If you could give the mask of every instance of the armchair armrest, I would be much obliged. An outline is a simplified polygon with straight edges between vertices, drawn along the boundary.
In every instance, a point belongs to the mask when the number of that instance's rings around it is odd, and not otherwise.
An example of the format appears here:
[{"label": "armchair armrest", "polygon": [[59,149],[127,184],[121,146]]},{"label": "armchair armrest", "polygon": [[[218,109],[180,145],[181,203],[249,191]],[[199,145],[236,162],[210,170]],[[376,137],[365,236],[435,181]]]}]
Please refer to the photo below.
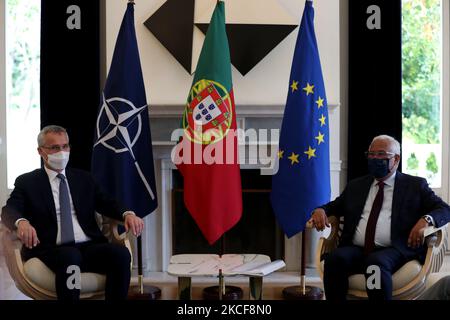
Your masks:
[{"label": "armchair armrest", "polygon": [[444,231],[448,228],[448,224],[446,224],[438,228],[433,226],[428,226],[430,227],[425,228],[424,233],[424,238],[426,238],[432,235],[435,236],[436,236],[443,231]]},{"label": "armchair armrest", "polygon": [[428,273],[433,272],[438,272],[442,266],[444,259],[446,247],[447,246],[448,228],[449,224],[446,224],[438,228],[433,226],[427,227],[424,231],[425,244],[426,244],[428,248],[424,264],[424,268]]},{"label": "armchair armrest", "polygon": [[111,227],[113,236],[115,241],[123,241],[127,238],[128,238],[130,234],[129,232],[125,232],[121,234],[119,234],[119,226],[123,226],[124,225],[123,223],[119,221],[113,220],[111,223]]},{"label": "armchair armrest", "polygon": [[0,223],[0,235],[1,243],[3,252],[8,270],[12,278],[20,290],[23,292],[24,277],[23,263],[20,251],[22,244],[15,231],[9,229],[5,226]]},{"label": "armchair armrest", "polygon": [[15,260],[17,254],[18,252],[20,257],[20,250],[22,246],[22,244],[20,240],[17,235],[17,232],[9,229],[5,226],[0,223],[0,227],[1,241],[3,253],[7,259],[6,258],[6,262]]},{"label": "armchair armrest", "polygon": [[102,231],[105,237],[112,243],[113,243],[125,246],[130,252],[131,258],[130,268],[132,268],[133,262],[133,252],[130,240],[130,235],[133,235],[130,231],[120,234],[118,228],[124,225],[122,221],[115,220],[110,218],[102,218]]},{"label": "armchair armrest", "polygon": [[[335,249],[338,245],[339,239],[339,228],[340,222],[339,218],[333,216],[328,217],[328,222],[330,223],[331,231],[328,237],[321,237],[317,245],[317,249],[316,253],[315,258],[316,269],[320,277],[323,278],[323,273],[322,262],[324,254],[328,253]],[[308,221],[306,225],[307,228],[314,228],[312,224]]]},{"label": "armchair armrest", "polygon": [[109,218],[105,219],[103,219],[102,224],[102,231],[104,235],[110,242],[125,245],[129,242],[129,238],[131,234],[130,232],[119,233],[119,226],[123,226],[123,222]]},{"label": "armchair armrest", "polygon": [[[339,240],[339,218],[338,218],[334,216],[331,216],[327,218],[330,224],[331,230],[331,231],[327,238],[321,237],[319,241],[320,255],[321,256],[326,253],[330,252],[336,248],[338,244]],[[306,225],[307,228],[314,228],[312,224],[308,221]]]}]

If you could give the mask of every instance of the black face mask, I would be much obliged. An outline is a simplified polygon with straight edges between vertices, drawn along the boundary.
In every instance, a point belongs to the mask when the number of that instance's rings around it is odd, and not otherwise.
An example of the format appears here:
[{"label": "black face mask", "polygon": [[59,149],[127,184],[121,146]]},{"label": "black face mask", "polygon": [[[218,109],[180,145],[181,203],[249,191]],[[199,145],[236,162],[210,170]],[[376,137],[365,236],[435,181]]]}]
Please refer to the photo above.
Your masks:
[{"label": "black face mask", "polygon": [[389,159],[379,159],[373,158],[375,159],[368,159],[368,169],[369,173],[375,177],[377,179],[383,178],[384,177],[389,174],[390,171],[389,166]]}]

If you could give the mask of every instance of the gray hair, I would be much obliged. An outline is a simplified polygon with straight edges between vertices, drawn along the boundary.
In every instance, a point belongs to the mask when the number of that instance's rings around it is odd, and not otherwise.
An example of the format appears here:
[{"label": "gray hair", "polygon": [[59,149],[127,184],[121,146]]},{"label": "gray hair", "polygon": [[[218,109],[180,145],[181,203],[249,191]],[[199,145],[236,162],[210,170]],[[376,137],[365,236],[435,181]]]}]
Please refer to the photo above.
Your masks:
[{"label": "gray hair", "polygon": [[374,142],[379,140],[388,141],[391,149],[391,152],[395,153],[396,155],[400,155],[401,153],[401,146],[399,142],[394,138],[388,135],[380,135],[373,138],[373,139],[369,147],[370,150],[370,148]]},{"label": "gray hair", "polygon": [[51,133],[65,133],[68,139],[68,135],[66,129],[60,126],[54,125],[49,125],[45,127],[39,132],[37,139],[38,145],[40,147],[42,147],[45,143],[45,138],[46,134]]}]

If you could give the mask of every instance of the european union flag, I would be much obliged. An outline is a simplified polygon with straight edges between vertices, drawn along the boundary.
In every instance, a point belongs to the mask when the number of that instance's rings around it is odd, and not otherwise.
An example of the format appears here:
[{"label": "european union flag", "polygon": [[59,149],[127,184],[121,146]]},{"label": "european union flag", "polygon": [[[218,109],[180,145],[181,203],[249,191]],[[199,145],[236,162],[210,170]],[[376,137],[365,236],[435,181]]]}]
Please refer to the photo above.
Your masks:
[{"label": "european union flag", "polygon": [[157,196],[156,192],[148,108],[136,37],[134,22],[134,4],[128,3],[118,36],[109,73],[104,90],[102,102],[98,114],[92,162],[92,172],[96,180],[107,193],[119,200],[127,207],[134,211],[138,216],[142,217],[153,212],[157,206]]},{"label": "european union flag", "polygon": [[290,237],[304,230],[306,223],[312,212],[316,207],[328,202],[330,198],[329,131],[329,121],[325,91],[314,27],[314,10],[311,1],[306,1],[295,49],[290,78],[289,88],[280,137],[278,157],[279,161],[279,169],[272,179],[272,191],[271,196],[272,206],[278,221],[286,235]]}]

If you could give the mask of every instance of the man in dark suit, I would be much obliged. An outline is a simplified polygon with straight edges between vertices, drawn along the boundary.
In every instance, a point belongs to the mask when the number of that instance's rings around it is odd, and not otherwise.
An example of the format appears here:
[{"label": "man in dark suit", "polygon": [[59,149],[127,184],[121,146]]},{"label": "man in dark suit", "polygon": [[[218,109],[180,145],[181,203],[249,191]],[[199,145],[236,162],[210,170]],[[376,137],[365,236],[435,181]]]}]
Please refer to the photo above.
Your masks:
[{"label": "man in dark suit", "polygon": [[23,244],[22,255],[25,260],[36,257],[43,261],[55,273],[56,289],[59,300],[79,300],[80,288],[67,285],[67,279],[75,273],[68,271],[69,266],[78,266],[82,272],[93,272],[106,274],[106,299],[126,299],[130,280],[130,255],[127,248],[109,243],[100,230],[96,221],[95,212],[117,220],[124,221],[126,231],[130,229],[136,236],[141,233],[144,225],[143,220],[103,193],[88,172],[66,168],[70,153],[69,138],[65,129],[58,126],[46,126],[38,135],[38,151],[44,162],[44,168],[21,175],[15,180],[15,187],[1,213],[2,222],[11,230],[17,230],[17,234]]},{"label": "man in dark suit", "polygon": [[440,227],[450,221],[450,208],[429,187],[425,179],[397,172],[400,159],[400,144],[390,136],[383,135],[374,138],[367,153],[369,175],[358,178],[349,182],[342,194],[333,201],[319,208],[315,209],[310,220],[319,232],[329,225],[327,216],[344,217],[344,225],[338,248],[325,257],[324,274],[324,286],[326,298],[330,300],[345,300],[348,288],[348,277],[353,274],[364,273],[367,280],[373,273],[373,269],[368,270],[368,266],[377,266],[380,273],[379,281],[365,286],[370,299],[392,299],[392,274],[408,261],[415,259],[423,259],[426,248],[423,244],[424,229],[430,225]]}]

